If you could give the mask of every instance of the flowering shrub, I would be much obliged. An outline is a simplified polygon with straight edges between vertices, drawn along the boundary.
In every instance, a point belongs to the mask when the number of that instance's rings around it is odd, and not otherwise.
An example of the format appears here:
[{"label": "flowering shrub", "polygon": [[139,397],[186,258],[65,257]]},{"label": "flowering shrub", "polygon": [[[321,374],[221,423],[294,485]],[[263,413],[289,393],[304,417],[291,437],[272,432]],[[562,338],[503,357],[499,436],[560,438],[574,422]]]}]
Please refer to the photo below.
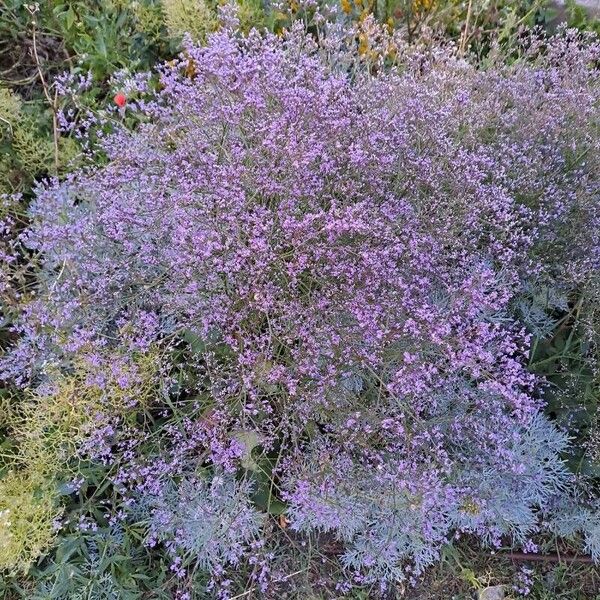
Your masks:
[{"label": "flowering shrub", "polygon": [[538,511],[549,509],[571,482],[560,456],[567,439],[543,415],[540,382],[526,370],[530,334],[520,319],[533,287],[545,285],[571,293],[590,279],[599,265],[598,154],[598,41],[571,33],[531,43],[520,59],[510,64],[492,58],[479,69],[445,49],[419,53],[382,34],[378,65],[368,64],[335,29],[318,44],[297,28],[285,37],[238,36],[226,29],[212,36],[207,47],[188,46],[182,59],[161,68],[161,90],[145,99],[128,101],[123,110],[138,110],[144,117],[134,132],[118,126],[101,143],[109,163],[40,187],[30,211],[31,225],[20,238],[29,252],[43,256],[35,294],[29,296],[15,331],[20,336],[1,364],[1,375],[20,384],[39,384],[83,360],[108,400],[116,390],[102,373],[112,372],[121,388],[135,387],[126,361],[154,349],[159,377],[153,399],[122,428],[127,402],[105,415],[83,453],[108,465],[119,520],[146,518],[148,545],[164,544],[180,577],[199,564],[221,577],[224,567],[238,564],[274,526],[263,516],[285,513],[283,525],[302,534],[329,533],[343,543],[341,561],[358,582],[412,579],[438,558],[441,547],[454,536],[467,533],[497,545],[505,535],[522,544],[540,528]]}]

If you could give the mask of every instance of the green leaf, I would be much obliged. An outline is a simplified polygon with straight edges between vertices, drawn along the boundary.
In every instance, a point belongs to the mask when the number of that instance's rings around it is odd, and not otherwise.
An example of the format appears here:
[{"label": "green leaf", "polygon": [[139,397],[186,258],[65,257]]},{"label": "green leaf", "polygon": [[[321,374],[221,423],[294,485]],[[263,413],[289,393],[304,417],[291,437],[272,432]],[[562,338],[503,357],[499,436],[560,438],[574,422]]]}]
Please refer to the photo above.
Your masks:
[{"label": "green leaf", "polygon": [[102,33],[98,32],[95,42],[95,46],[98,52],[102,57],[107,58],[108,54],[106,45],[104,37]]},{"label": "green leaf", "polygon": [[71,29],[76,21],[77,20],[77,16],[75,12],[72,7],[69,7],[65,14],[65,21],[68,29]]},{"label": "green leaf", "polygon": [[197,334],[190,329],[186,329],[183,334],[184,341],[188,343],[193,353],[200,354],[206,351],[206,344],[202,338]]},{"label": "green leaf", "polygon": [[244,446],[244,450],[241,459],[241,464],[244,469],[254,471],[259,470],[259,466],[256,461],[252,457],[252,453],[253,449],[259,446],[261,441],[257,432],[250,430],[241,430],[233,433],[232,437]]},{"label": "green leaf", "polygon": [[249,472],[250,479],[254,484],[255,491],[251,498],[256,507],[265,512],[272,515],[279,515],[284,513],[287,509],[287,505],[275,496],[275,487],[272,483],[272,478],[273,460],[267,457],[258,460],[258,470]]}]

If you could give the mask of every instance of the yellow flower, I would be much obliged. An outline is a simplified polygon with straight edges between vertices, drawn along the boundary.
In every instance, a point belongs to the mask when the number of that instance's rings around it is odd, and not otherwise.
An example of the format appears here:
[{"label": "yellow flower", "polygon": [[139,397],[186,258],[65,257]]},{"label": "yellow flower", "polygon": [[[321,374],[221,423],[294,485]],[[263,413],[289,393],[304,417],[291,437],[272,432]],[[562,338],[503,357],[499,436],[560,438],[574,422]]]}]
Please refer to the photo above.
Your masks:
[{"label": "yellow flower", "polygon": [[359,55],[363,56],[364,55],[368,52],[369,48],[369,42],[368,37],[366,33],[361,33],[359,36],[359,44],[358,51]]},{"label": "yellow flower", "polygon": [[434,6],[436,0],[413,0],[412,9],[416,12],[425,12],[431,10]]},{"label": "yellow flower", "polygon": [[461,510],[466,513],[474,516],[478,515],[480,511],[480,507],[476,502],[469,498],[468,498],[462,503]]}]

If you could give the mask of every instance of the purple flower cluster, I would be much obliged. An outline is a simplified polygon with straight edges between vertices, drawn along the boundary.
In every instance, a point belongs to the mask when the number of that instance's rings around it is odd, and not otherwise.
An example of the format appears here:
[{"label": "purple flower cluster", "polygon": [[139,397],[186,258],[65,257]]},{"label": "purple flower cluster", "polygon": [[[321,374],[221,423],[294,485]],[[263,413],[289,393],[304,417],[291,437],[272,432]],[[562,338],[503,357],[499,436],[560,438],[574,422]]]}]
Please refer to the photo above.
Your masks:
[{"label": "purple flower cluster", "polygon": [[[163,348],[166,365],[185,346],[188,394],[202,399],[184,425],[194,440],[171,444],[168,460],[158,454],[147,468],[140,444],[131,444],[119,481],[125,489],[133,480],[151,511],[151,541],[178,542],[202,564],[237,563],[261,526],[245,495],[253,493],[250,485],[234,483],[232,476],[261,471],[259,454],[271,456],[270,493],[286,506],[290,527],[301,532],[331,532],[345,544],[344,565],[374,581],[415,577],[437,558],[440,547],[457,532],[472,532],[490,544],[508,535],[523,541],[537,528],[536,510],[561,491],[569,479],[558,455],[567,442],[542,415],[536,380],[526,369],[529,336],[513,307],[525,290],[540,284],[575,289],[600,266],[598,179],[599,138],[591,123],[598,123],[598,42],[570,33],[535,43],[510,65],[492,59],[481,69],[443,49],[422,52],[396,47],[394,65],[348,69],[343,45],[317,43],[296,29],[285,37],[238,37],[226,30],[214,35],[206,47],[189,46],[180,60],[161,68],[160,91],[137,107],[144,117],[133,132],[119,127],[102,142],[109,163],[39,189],[23,243],[44,257],[37,294],[25,308],[17,328],[21,339],[0,364],[0,375],[22,381],[42,376],[50,364],[68,368],[74,356]],[[216,472],[212,485],[191,475],[201,468]],[[169,413],[171,404],[157,389],[155,408]]]}]

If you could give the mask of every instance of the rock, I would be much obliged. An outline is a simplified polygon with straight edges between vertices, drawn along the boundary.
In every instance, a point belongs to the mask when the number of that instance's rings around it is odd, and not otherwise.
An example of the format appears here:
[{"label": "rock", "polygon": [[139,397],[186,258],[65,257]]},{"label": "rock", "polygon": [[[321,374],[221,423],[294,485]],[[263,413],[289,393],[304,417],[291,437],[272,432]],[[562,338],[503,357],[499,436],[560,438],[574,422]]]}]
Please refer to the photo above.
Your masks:
[{"label": "rock", "polygon": [[477,596],[477,600],[506,600],[505,592],[506,586],[502,585],[488,587],[479,591]]}]

